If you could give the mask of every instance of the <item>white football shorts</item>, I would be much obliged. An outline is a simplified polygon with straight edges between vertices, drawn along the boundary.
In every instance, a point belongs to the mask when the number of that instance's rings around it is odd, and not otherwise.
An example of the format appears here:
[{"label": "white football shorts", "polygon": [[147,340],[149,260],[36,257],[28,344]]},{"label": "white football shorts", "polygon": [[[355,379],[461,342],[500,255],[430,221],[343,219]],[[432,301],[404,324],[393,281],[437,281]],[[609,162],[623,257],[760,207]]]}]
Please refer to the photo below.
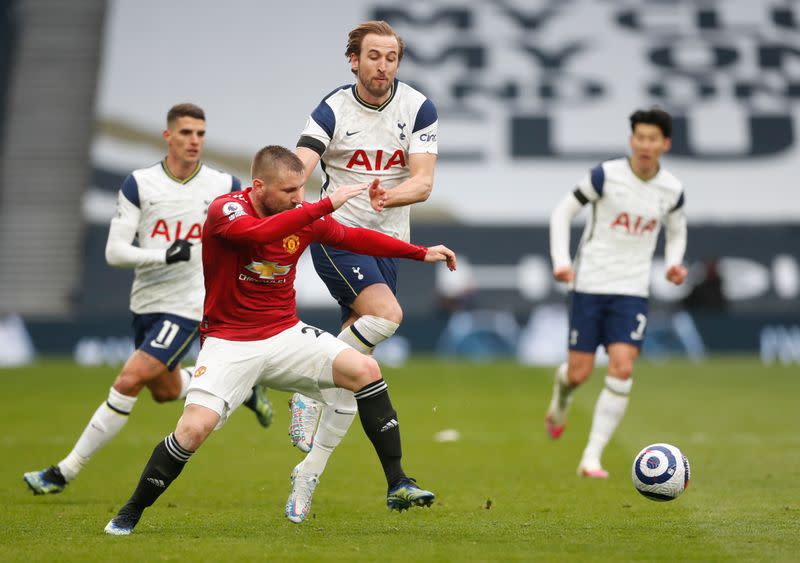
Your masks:
[{"label": "white football shorts", "polygon": [[248,397],[253,386],[257,383],[263,383],[273,389],[299,393],[329,403],[334,402],[335,388],[332,375],[332,364],[337,355],[350,346],[328,333],[301,322],[270,338],[257,341],[234,341],[211,337],[206,338],[197,359],[194,374],[187,393],[186,404],[197,404],[208,408],[220,414],[219,429],[227,419]]}]

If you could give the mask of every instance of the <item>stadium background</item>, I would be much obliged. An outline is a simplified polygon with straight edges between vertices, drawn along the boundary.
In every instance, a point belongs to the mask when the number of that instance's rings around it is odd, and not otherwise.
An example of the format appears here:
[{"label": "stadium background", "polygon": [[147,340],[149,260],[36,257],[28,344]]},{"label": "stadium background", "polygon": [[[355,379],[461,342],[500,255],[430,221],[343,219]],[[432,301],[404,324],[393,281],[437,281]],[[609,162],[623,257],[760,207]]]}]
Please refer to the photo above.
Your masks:
[{"label": "stadium background", "polygon": [[[407,2],[295,3],[281,7],[279,16],[268,3],[241,0],[223,3],[88,1],[76,6],[16,0],[0,7],[0,52],[2,157],[0,175],[0,333],[7,345],[0,362],[27,361],[29,353],[73,355],[83,363],[119,362],[130,353],[128,298],[131,272],[106,267],[102,254],[117,189],[126,173],[163,157],[163,114],[176,101],[193,101],[206,109],[208,120],[207,161],[247,180],[249,156],[265,143],[293,146],[309,112],[329,90],[352,79],[343,53],[345,34],[355,22],[375,18],[388,19],[406,39],[407,51],[398,75],[434,99],[440,114],[440,157],[432,198],[414,210],[412,237],[422,243],[446,242],[461,255],[463,265],[455,276],[416,264],[403,264],[399,296],[406,312],[403,328],[382,353],[386,362],[399,361],[410,351],[476,358],[515,357],[529,364],[555,364],[565,352],[564,289],[550,281],[546,219],[554,203],[596,161],[626,153],[627,117],[632,109],[656,103],[676,117],[674,148],[664,163],[685,182],[690,225],[688,258],[692,283],[676,290],[662,281],[663,265],[657,260],[647,354],[700,356],[716,352],[760,353],[764,361],[800,362],[800,202],[795,187],[800,156],[797,127],[800,114],[800,23],[797,2],[583,1]],[[339,315],[308,262],[303,263],[297,300],[304,319],[333,331]],[[702,282],[710,264],[720,273],[720,286]]]}]

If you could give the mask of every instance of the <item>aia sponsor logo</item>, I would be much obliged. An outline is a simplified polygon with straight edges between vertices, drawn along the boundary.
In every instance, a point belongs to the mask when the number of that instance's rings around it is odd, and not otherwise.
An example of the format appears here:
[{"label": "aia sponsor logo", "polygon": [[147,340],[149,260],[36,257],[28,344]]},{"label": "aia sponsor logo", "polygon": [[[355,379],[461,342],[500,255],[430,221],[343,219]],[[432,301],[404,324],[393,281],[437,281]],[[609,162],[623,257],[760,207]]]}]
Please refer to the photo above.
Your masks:
[{"label": "aia sponsor logo", "polygon": [[653,218],[647,219],[638,215],[631,215],[626,212],[621,212],[610,225],[612,230],[620,229],[624,230],[629,234],[641,236],[648,232],[655,232],[658,225],[657,219]]},{"label": "aia sponsor logo", "polygon": [[374,154],[368,153],[365,150],[359,149],[354,152],[346,166],[349,169],[362,169],[366,171],[388,170],[396,166],[406,168],[406,162],[404,153],[402,149],[397,149],[390,156],[380,148]]},{"label": "aia sponsor logo", "polygon": [[188,241],[196,240],[200,241],[202,237],[202,227],[200,223],[195,223],[186,228],[182,221],[178,220],[172,225],[164,219],[158,219],[151,232],[150,236],[152,239],[161,238],[168,242],[182,238]]}]

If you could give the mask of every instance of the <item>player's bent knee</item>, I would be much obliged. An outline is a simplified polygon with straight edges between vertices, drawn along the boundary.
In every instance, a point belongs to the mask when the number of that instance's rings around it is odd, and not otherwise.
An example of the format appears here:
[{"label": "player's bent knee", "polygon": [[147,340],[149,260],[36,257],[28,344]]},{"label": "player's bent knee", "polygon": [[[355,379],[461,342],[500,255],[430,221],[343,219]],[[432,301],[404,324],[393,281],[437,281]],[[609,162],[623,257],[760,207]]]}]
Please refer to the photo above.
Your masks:
[{"label": "player's bent knee", "polygon": [[627,364],[621,364],[609,365],[609,375],[619,379],[625,380],[629,379],[632,375],[633,367],[633,363]]},{"label": "player's bent knee", "polygon": [[158,403],[170,402],[179,398],[182,385],[180,376],[176,373],[170,372],[164,370],[159,376],[147,382],[147,386],[153,399]]},{"label": "player's bent knee", "polygon": [[146,385],[146,381],[134,372],[123,370],[117,377],[113,384],[113,388],[120,393],[127,396],[138,396],[141,391]]},{"label": "player's bent knee", "polygon": [[381,315],[381,319],[382,318],[388,321],[397,325],[401,325],[403,318],[403,311],[401,307],[397,304],[395,308],[390,309],[385,315]]},{"label": "player's bent knee", "polygon": [[368,309],[362,314],[362,318],[368,316],[380,319],[397,326],[401,324],[403,317],[403,312],[401,307],[395,302],[394,307],[391,303],[385,304],[379,304]]},{"label": "player's bent knee", "polygon": [[191,451],[196,450],[207,438],[215,428],[220,419],[220,415],[215,411],[208,407],[195,404],[188,404],[183,414],[179,420],[175,433],[176,438],[181,446]]},{"label": "player's bent knee", "polygon": [[582,385],[589,377],[591,373],[591,370],[584,370],[579,372],[570,373],[568,377],[569,382],[574,386]]},{"label": "player's bent knee", "polygon": [[384,319],[398,325],[402,322],[403,316],[403,311],[399,303],[394,295],[388,287],[382,284],[376,284],[367,288],[358,296],[353,304],[353,309],[362,317],[368,315]]},{"label": "player's bent knee", "polygon": [[569,367],[567,376],[569,381],[572,385],[580,385],[586,381],[591,375],[593,368],[593,364],[587,364],[580,363],[576,364],[571,364]]},{"label": "player's bent knee", "polygon": [[147,386],[151,387],[152,383],[164,378],[169,372],[164,364],[153,358],[138,351],[126,362],[114,383],[114,388],[122,394],[130,396],[138,396],[143,387]]},{"label": "player's bent knee", "polygon": [[367,384],[381,379],[381,373],[379,365],[377,361],[371,356],[365,356],[364,377],[366,381],[365,384]]},{"label": "player's bent knee", "polygon": [[151,388],[150,390],[153,400],[158,403],[163,403],[170,402],[174,401],[178,399],[180,394],[180,389],[172,389],[168,390],[160,389],[155,389]]},{"label": "player's bent knee", "polygon": [[333,369],[334,369],[333,376],[334,384],[338,387],[348,389],[354,392],[375,381],[379,380],[381,377],[380,367],[375,359],[354,350],[345,350],[335,359]]},{"label": "player's bent knee", "polygon": [[593,370],[594,366],[595,357],[594,353],[575,351],[570,351],[568,359],[567,377],[570,383],[574,385],[579,385],[586,381],[590,376]]},{"label": "player's bent knee", "polygon": [[358,319],[358,329],[363,333],[371,340],[377,342],[385,340],[391,337],[399,327],[399,323],[390,320],[385,318],[372,315],[365,315]]},{"label": "player's bent knee", "polygon": [[631,377],[634,365],[633,361],[626,359],[621,359],[614,360],[613,358],[609,360],[608,371],[609,375],[619,379],[625,380]]},{"label": "player's bent knee", "polygon": [[211,431],[205,431],[204,427],[183,425],[185,426],[179,426],[175,433],[176,438],[180,446],[190,451],[196,451],[208,437]]},{"label": "player's bent knee", "polygon": [[352,380],[354,385],[354,390],[358,390],[371,383],[380,379],[381,375],[379,366],[376,360],[370,356],[364,355],[362,354],[357,366],[354,366],[353,376]]}]

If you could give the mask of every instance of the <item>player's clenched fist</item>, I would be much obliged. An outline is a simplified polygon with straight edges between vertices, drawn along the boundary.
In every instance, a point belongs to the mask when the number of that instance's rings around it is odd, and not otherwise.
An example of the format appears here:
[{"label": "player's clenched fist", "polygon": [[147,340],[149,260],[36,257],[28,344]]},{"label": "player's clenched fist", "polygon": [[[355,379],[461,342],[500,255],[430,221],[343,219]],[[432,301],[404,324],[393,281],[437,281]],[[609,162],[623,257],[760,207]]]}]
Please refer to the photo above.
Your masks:
[{"label": "player's clenched fist", "polygon": [[370,198],[371,205],[374,210],[379,213],[383,211],[386,203],[386,190],[380,186],[379,179],[375,178],[370,185],[368,190]]},{"label": "player's clenched fist", "polygon": [[558,281],[568,283],[573,281],[575,276],[572,266],[562,266],[560,267],[554,268],[553,273],[554,278]]},{"label": "player's clenched fist", "polygon": [[676,285],[681,285],[685,279],[688,273],[688,271],[686,267],[682,265],[673,265],[667,270],[666,274],[666,278],[672,283]]},{"label": "player's clenched fist", "polygon": [[176,239],[166,251],[166,264],[172,264],[176,262],[187,261],[191,259],[191,250],[192,244],[183,239]]}]

